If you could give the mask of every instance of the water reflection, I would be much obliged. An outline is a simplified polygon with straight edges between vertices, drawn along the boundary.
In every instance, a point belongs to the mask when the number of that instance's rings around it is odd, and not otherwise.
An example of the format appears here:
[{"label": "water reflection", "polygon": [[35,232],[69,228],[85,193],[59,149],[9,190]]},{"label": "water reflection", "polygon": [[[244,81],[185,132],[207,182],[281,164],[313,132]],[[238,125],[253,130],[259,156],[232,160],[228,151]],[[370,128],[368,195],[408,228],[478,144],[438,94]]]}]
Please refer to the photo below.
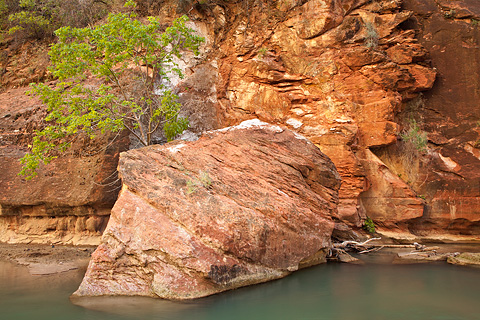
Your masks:
[{"label": "water reflection", "polygon": [[74,301],[86,308],[73,305],[68,298],[78,285],[82,276],[74,273],[44,277],[33,277],[21,268],[0,264],[0,314],[2,319],[67,319],[96,320],[167,319],[171,320],[260,319],[329,319],[353,320],[398,319],[418,320],[433,319],[462,319],[471,320],[480,319],[480,270],[463,268],[446,265],[418,265],[414,266],[374,265],[363,266],[334,264],[319,266],[298,272],[284,279],[220,294],[191,302],[174,302],[144,298],[104,298],[82,299]]},{"label": "water reflection", "polygon": [[193,308],[197,307],[195,302],[178,302],[142,297],[110,297],[78,298],[71,298],[72,303],[85,308],[88,309],[104,312],[114,315],[126,317],[134,319],[149,319],[155,315],[155,319],[180,319],[179,315]]}]

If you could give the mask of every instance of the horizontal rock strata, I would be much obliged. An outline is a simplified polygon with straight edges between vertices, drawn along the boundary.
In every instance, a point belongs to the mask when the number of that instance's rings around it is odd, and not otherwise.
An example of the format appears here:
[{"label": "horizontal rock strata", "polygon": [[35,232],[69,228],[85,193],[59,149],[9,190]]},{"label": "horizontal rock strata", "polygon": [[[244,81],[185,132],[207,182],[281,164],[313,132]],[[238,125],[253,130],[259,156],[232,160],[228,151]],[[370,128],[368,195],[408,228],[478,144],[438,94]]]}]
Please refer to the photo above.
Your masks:
[{"label": "horizontal rock strata", "polygon": [[44,123],[45,109],[38,99],[26,95],[27,88],[11,89],[0,95],[0,242],[19,243],[29,243],[98,244],[102,233],[106,226],[111,208],[116,200],[120,185],[116,170],[119,153],[128,147],[129,139],[122,133],[112,142],[112,136],[100,135],[93,140],[79,135],[73,142],[72,147],[67,153],[60,155],[48,165],[39,167],[38,174],[32,181],[18,175],[22,167],[20,160],[28,150],[28,146],[32,141],[35,130],[41,130]]}]

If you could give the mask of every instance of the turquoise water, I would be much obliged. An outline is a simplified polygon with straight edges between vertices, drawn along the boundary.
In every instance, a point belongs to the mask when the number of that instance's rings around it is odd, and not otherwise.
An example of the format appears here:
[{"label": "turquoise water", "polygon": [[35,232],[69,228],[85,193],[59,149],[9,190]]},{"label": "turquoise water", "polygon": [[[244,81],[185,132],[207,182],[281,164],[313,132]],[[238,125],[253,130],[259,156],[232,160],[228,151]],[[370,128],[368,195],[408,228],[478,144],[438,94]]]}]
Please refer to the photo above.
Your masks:
[{"label": "turquoise water", "polygon": [[370,264],[361,266],[340,264],[322,265],[300,271],[284,279],[260,285],[240,289],[188,303],[182,303],[142,298],[94,298],[80,301],[89,308],[75,306],[68,298],[81,281],[81,272],[73,272],[50,276],[29,276],[25,269],[2,263],[0,267],[0,319],[11,320],[29,319],[34,320],[54,320],[58,319],[73,320],[89,320],[176,319],[180,320],[271,319],[334,319],[351,320],[362,319],[369,320],[382,319],[423,320],[480,319],[480,270],[446,265],[380,265]]}]

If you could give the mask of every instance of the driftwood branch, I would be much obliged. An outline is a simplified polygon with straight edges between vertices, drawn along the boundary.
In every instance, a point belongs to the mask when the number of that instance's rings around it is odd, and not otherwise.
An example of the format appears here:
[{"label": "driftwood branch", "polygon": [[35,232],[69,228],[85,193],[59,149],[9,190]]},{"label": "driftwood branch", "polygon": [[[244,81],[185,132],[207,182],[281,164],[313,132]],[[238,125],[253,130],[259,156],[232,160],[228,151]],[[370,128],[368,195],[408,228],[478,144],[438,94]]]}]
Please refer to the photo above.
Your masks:
[{"label": "driftwood branch", "polygon": [[384,248],[384,246],[379,246],[381,247],[374,247],[370,249],[364,250],[359,252],[359,254],[362,254],[371,252],[375,252],[380,250]]},{"label": "driftwood branch", "polygon": [[366,245],[368,243],[375,240],[379,240],[382,238],[372,238],[363,242],[351,241],[344,241],[341,243],[334,244],[334,247],[337,248],[343,248],[341,249],[356,247],[362,247]]},{"label": "driftwood branch", "polygon": [[336,249],[341,250],[346,250],[355,251],[361,254],[378,251],[384,248],[410,248],[415,249],[411,252],[417,252],[436,251],[439,247],[427,247],[416,242],[412,244],[374,244],[370,242],[377,240],[381,240],[381,238],[372,238],[363,242],[351,241],[344,241],[340,243],[336,243],[332,246]]}]

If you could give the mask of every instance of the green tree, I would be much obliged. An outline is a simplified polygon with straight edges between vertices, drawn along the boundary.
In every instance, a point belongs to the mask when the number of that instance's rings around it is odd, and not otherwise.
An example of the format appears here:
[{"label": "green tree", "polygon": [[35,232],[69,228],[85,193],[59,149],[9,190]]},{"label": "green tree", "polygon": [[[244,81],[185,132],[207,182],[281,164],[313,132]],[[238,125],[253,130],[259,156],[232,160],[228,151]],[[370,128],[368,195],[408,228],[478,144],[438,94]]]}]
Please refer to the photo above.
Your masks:
[{"label": "green tree", "polygon": [[[182,57],[182,50],[192,50],[196,55],[203,38],[194,35],[194,31],[184,24],[189,19],[185,16],[175,20],[164,32],[160,31],[161,25],[158,19],[149,16],[148,23],[143,23],[136,19],[135,13],[125,13],[110,14],[105,24],[96,27],[78,28],[64,27],[55,31],[59,41],[52,46],[49,53],[52,63],[51,72],[60,80],[54,87],[44,84],[34,84],[32,91],[38,95],[47,107],[46,127],[34,136],[30,151],[21,160],[24,169],[19,173],[32,179],[40,162],[48,163],[60,152],[65,151],[71,144],[67,141],[82,132],[93,139],[99,132],[127,130],[146,146],[152,143],[153,134],[162,128],[166,139],[171,140],[188,127],[188,120],[179,116],[180,105],[177,101],[177,97],[169,87],[169,79],[173,74],[184,77],[175,60]],[[125,6],[136,6],[131,0]]]}]

